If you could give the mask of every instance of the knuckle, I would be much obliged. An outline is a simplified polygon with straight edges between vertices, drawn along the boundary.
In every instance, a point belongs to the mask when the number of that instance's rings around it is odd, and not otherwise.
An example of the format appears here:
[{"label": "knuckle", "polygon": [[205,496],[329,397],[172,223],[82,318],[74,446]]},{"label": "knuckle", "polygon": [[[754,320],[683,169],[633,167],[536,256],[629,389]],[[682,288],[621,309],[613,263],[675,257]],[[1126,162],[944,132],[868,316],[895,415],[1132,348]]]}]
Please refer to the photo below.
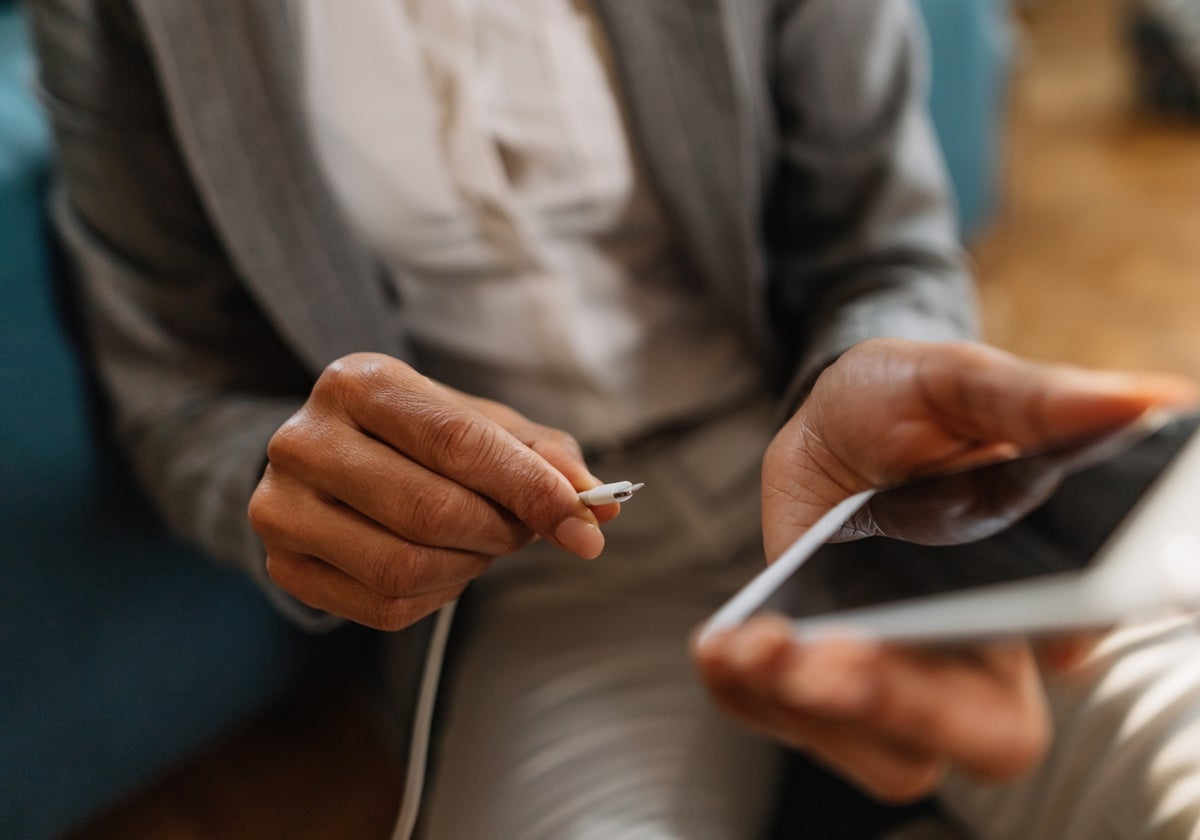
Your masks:
[{"label": "knuckle", "polygon": [[419,586],[419,564],[412,548],[408,546],[391,546],[388,550],[378,552],[367,558],[367,577],[377,591],[391,598],[402,598],[414,594]]},{"label": "knuckle", "polygon": [[455,472],[472,472],[486,468],[499,452],[500,442],[496,429],[488,424],[479,422],[455,412],[444,412],[436,416],[429,429],[432,439],[432,446],[443,454]]},{"label": "knuckle", "polygon": [[322,385],[335,388],[350,383],[355,383],[376,375],[382,363],[382,357],[376,354],[368,353],[353,353],[339,358],[327,365],[317,382]]},{"label": "knuckle", "polygon": [[322,372],[313,388],[313,394],[315,398],[320,399],[337,398],[348,390],[356,387],[360,379],[364,365],[360,357],[356,355],[340,358],[329,364]]},{"label": "knuckle", "polygon": [[380,600],[374,611],[369,624],[377,629],[392,632],[405,629],[415,623],[422,616],[414,609],[413,602],[407,598],[388,598]]},{"label": "knuckle", "polygon": [[[533,537],[532,532],[518,521],[456,486],[448,485],[413,494],[400,514],[401,525],[397,528],[405,537],[430,549],[455,548],[477,552],[494,557],[510,554],[528,545]],[[407,549],[410,566],[414,561],[410,554],[418,549],[413,545]],[[427,556],[422,562],[432,562]]]},{"label": "knuckle", "polygon": [[453,534],[468,526],[462,501],[452,487],[429,488],[414,494],[409,501],[407,516],[411,538],[429,545],[446,545]]},{"label": "knuckle", "polygon": [[422,421],[425,448],[436,454],[443,467],[442,472],[453,478],[464,476],[478,476],[503,477],[510,483],[514,477],[512,472],[516,458],[511,439],[501,427],[484,418],[463,413],[454,409],[435,406],[425,411]]},{"label": "knuckle", "polygon": [[272,435],[267,448],[267,457],[270,464],[285,468],[291,468],[301,466],[309,460],[314,439],[314,432],[307,418],[306,412],[302,410],[288,420]]},{"label": "knuckle", "polygon": [[353,404],[367,396],[381,391],[388,387],[402,364],[385,355],[376,353],[355,353],[337,359],[325,368],[312,391],[318,399],[333,401],[337,404]]}]

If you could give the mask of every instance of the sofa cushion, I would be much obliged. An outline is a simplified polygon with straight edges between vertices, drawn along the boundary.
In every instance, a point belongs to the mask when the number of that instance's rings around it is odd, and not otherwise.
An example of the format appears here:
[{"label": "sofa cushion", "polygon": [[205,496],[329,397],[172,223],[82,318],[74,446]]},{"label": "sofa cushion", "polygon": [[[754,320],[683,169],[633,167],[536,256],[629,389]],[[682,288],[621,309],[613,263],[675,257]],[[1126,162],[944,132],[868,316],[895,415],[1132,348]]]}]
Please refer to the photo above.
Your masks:
[{"label": "sofa cushion", "polygon": [[242,576],[216,567],[165,534],[98,433],[89,386],[59,292],[43,214],[49,139],[30,90],[31,62],[17,5],[0,5],[0,448],[0,528],[3,619],[0,623],[0,818],[3,837],[47,838],[139,783],[275,697],[309,661],[310,641],[288,627]]}]

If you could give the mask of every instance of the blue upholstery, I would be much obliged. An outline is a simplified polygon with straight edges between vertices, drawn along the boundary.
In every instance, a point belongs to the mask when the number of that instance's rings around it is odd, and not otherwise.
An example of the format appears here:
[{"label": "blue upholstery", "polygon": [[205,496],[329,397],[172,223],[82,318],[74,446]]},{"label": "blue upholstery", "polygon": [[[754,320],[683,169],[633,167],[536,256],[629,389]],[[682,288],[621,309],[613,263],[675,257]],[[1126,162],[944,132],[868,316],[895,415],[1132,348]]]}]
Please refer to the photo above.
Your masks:
[{"label": "blue upholstery", "polygon": [[29,94],[30,65],[25,36],[12,4],[0,6],[0,449],[0,598],[5,606],[0,628],[0,836],[11,839],[53,836],[211,737],[279,693],[304,664],[309,643],[284,625],[247,582],[231,572],[223,572],[165,536],[106,449],[97,444],[86,382],[57,299],[42,213],[48,149],[46,129]]},{"label": "blue upholstery", "polygon": [[1002,136],[1003,101],[1008,79],[1009,30],[1007,20],[1011,0],[920,0],[930,37],[933,69],[930,108],[957,195],[962,229],[969,235],[978,231],[994,211],[996,178],[999,167]]},{"label": "blue upholstery", "polygon": [[[27,42],[15,5],[0,0],[0,542],[0,596],[5,610],[0,626],[0,837],[40,840],[58,833],[178,759],[277,695],[312,658],[314,644],[285,627],[250,585],[231,572],[219,570],[164,534],[98,435],[89,387],[57,287],[43,216],[49,138],[29,90],[31,74]],[[969,228],[979,223],[991,205],[999,83],[995,14],[989,0],[924,0],[935,50],[933,106]]]}]

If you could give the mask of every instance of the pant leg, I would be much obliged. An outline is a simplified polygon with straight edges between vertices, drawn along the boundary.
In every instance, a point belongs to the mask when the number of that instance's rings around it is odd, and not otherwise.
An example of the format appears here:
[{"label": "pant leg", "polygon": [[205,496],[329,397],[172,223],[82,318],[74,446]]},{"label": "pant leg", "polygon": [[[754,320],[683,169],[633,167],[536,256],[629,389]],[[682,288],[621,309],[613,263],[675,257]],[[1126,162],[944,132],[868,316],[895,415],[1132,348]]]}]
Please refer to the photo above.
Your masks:
[{"label": "pant leg", "polygon": [[1057,734],[1048,758],[1033,775],[1009,786],[983,786],[955,773],[944,782],[942,796],[947,809],[987,840],[1200,840],[1200,634],[1193,620],[1178,618],[1131,626],[1112,633],[1083,665],[1067,676],[1048,677],[1047,683]]},{"label": "pant leg", "polygon": [[766,408],[724,421],[672,449],[626,463],[617,460],[593,466],[602,479],[645,481],[647,486],[606,529],[607,549],[600,559],[584,562],[541,543],[514,557],[501,559],[464,599],[444,699],[440,732],[419,836],[431,840],[754,840],[769,825],[780,757],[779,747],[734,725],[712,705],[698,681],[686,652],[690,632],[763,564],[759,520],[759,462],[772,428]]}]

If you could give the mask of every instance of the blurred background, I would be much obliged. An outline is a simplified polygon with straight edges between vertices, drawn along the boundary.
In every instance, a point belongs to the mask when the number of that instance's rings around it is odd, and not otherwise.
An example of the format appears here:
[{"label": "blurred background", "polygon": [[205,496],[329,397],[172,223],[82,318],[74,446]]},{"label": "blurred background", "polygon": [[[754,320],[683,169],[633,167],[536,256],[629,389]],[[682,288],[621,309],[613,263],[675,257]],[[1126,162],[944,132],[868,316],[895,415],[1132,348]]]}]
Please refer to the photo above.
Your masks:
[{"label": "blurred background", "polygon": [[[1028,0],[1016,14],[1011,85],[1006,104],[1000,196],[996,214],[973,240],[988,340],[1034,358],[1122,368],[1169,370],[1200,378],[1200,109],[1197,105],[1200,71],[1200,5],[1192,0],[1141,6],[1122,0]],[[1158,8],[1184,8],[1172,43],[1163,43]]]},{"label": "blurred background", "polygon": [[[95,429],[68,313],[60,304],[42,210],[48,170],[48,138],[30,93],[31,61],[17,3],[0,0],[0,441],[0,527],[12,549],[0,564],[6,616],[0,627],[0,838],[140,839],[356,840],[388,836],[401,779],[380,735],[381,716],[361,668],[362,638],[333,638],[316,646],[285,628],[246,583],[214,569],[160,532]],[[1172,371],[1200,377],[1200,0],[1016,0],[920,0],[929,24],[935,62],[931,105],[959,195],[964,228],[977,265],[987,339],[1026,356],[1098,366]]]}]

